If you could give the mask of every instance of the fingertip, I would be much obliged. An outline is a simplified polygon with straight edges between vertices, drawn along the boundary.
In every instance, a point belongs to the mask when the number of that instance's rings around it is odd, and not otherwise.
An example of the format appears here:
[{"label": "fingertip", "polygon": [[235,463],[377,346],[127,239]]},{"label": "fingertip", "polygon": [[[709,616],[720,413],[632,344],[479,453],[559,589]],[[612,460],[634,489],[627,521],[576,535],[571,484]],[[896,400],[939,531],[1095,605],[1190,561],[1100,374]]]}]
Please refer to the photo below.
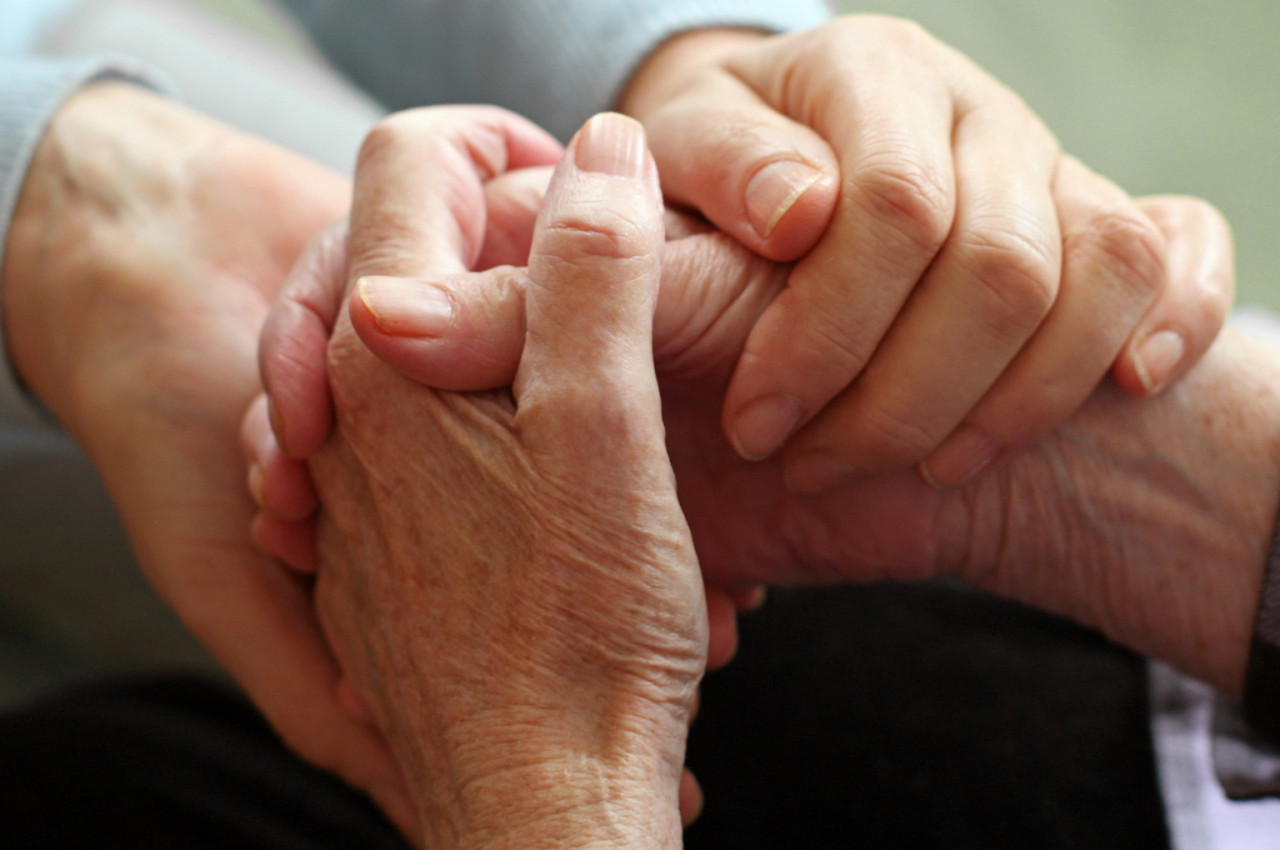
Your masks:
[{"label": "fingertip", "polygon": [[836,171],[807,161],[795,160],[777,160],[760,167],[747,183],[744,196],[744,208],[747,222],[753,234],[752,247],[765,257],[777,261],[792,261],[803,255],[817,243],[825,231],[834,213],[839,194],[839,176]]},{"label": "fingertip", "polygon": [[1006,451],[1006,446],[998,437],[985,429],[970,423],[962,423],[926,459],[917,464],[917,470],[924,481],[936,490],[952,489],[964,486],[975,479],[1002,457]]},{"label": "fingertip", "polygon": [[735,449],[742,458],[749,461],[758,461],[767,458],[780,448],[805,419],[805,407],[802,401],[794,396],[779,393],[756,399],[742,406],[732,420],[730,437]]},{"label": "fingertip", "polygon": [[454,391],[483,391],[509,385],[520,361],[525,331],[523,271],[508,266],[480,272],[470,272],[433,279],[403,278],[383,276],[360,278],[348,301],[348,314],[357,336],[375,356],[411,380],[433,388]]},{"label": "fingertip", "polygon": [[1188,347],[1186,337],[1180,330],[1173,328],[1163,328],[1140,337],[1125,347],[1117,361],[1113,373],[1118,383],[1126,392],[1138,397],[1149,397],[1159,394],[1182,373]]},{"label": "fingertip", "polygon": [[352,292],[349,307],[353,323],[360,319],[360,328],[369,333],[376,331],[393,337],[434,338],[448,334],[453,325],[456,312],[454,301],[447,289],[426,280],[393,276],[371,275],[359,278]]},{"label": "fingertip", "polygon": [[704,797],[701,787],[692,773],[686,767],[682,772],[678,795],[680,812],[683,826],[688,828],[700,815],[704,805]]},{"label": "fingertip", "polygon": [[767,600],[768,592],[764,585],[757,585],[746,589],[726,592],[739,613],[753,612],[761,609]]},{"label": "fingertip", "polygon": [[707,663],[708,669],[717,669],[728,664],[736,653],[738,645],[737,618],[736,606],[725,592],[714,588],[706,588],[706,600],[709,628],[708,658]]},{"label": "fingertip", "polygon": [[[288,335],[277,339],[269,356],[264,353],[261,365],[263,383],[267,393],[265,407],[268,421],[282,451],[291,458],[304,459],[314,453],[327,438],[332,426],[332,407],[328,381],[326,357],[329,331],[313,314],[299,309],[298,314],[288,326],[293,330]],[[277,309],[278,313],[293,312],[297,307],[282,304]]]}]

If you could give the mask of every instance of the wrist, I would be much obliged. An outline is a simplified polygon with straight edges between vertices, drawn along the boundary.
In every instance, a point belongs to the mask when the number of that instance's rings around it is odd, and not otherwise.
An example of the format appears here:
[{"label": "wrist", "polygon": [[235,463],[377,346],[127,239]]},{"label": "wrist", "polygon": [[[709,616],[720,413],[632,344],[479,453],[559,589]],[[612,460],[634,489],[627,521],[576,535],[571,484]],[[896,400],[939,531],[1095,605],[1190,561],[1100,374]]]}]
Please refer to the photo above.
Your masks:
[{"label": "wrist", "polygon": [[1085,409],[1045,443],[1023,454],[977,492],[1003,503],[1003,519],[978,528],[974,538],[987,540],[989,548],[966,557],[965,577],[996,592],[1075,619],[1144,654],[1165,660],[1233,696],[1241,692],[1265,562],[1280,500],[1280,361],[1271,350],[1227,331],[1183,382],[1160,399],[1126,400],[1115,387],[1103,387]]},{"label": "wrist", "polygon": [[678,787],[683,759],[686,724],[659,731],[643,723],[620,723],[604,731],[598,717],[571,724],[562,714],[552,720],[514,717],[506,711],[501,722],[488,716],[453,728],[433,746],[424,748],[418,738],[418,769],[409,771],[412,784],[418,789],[425,846],[482,848],[574,847],[645,848],[680,847],[681,827],[678,804]]},{"label": "wrist", "polygon": [[0,285],[8,349],[15,372],[64,423],[69,413],[66,395],[75,384],[73,365],[92,358],[91,346],[98,342],[94,318],[103,301],[101,287],[127,273],[131,264],[144,265],[141,240],[158,238],[176,196],[184,190],[184,163],[215,138],[218,126],[152,92],[125,82],[98,82],[69,97],[50,122],[32,158],[14,212],[5,249],[4,278]]},{"label": "wrist", "polygon": [[711,28],[681,33],[668,39],[651,52],[630,78],[616,104],[616,110],[641,120],[676,96],[697,77],[698,71],[721,62],[724,58],[744,48],[752,47],[771,35],[757,30],[734,28]]}]

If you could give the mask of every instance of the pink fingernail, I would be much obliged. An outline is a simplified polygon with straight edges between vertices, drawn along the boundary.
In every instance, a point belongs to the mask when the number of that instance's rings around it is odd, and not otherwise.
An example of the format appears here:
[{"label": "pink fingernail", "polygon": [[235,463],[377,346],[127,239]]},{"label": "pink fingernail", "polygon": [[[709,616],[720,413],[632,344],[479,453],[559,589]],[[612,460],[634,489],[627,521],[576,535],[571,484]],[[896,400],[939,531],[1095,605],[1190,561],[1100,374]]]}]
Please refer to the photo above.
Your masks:
[{"label": "pink fingernail", "polygon": [[640,124],[631,118],[615,113],[602,113],[589,120],[579,133],[575,142],[574,161],[581,170],[632,178],[641,178],[645,173],[647,154],[644,131]]},{"label": "pink fingernail", "polygon": [[248,487],[251,495],[256,505],[260,508],[266,508],[263,496],[264,472],[261,466],[256,461],[250,464],[248,471]]},{"label": "pink fingernail", "polygon": [[759,170],[748,183],[745,194],[745,202],[748,218],[753,228],[761,238],[768,238],[779,222],[804,194],[823,176],[823,172],[805,163],[792,160],[784,160],[767,165]]},{"label": "pink fingernail", "polygon": [[417,279],[385,276],[367,276],[359,279],[356,286],[360,300],[373,316],[379,328],[390,335],[412,337],[437,337],[445,335],[452,325],[455,312],[452,299],[446,290],[429,282]]},{"label": "pink fingernail", "polygon": [[994,436],[979,428],[966,423],[958,427],[918,468],[921,475],[928,484],[938,490],[962,486],[975,478],[998,458],[1004,447]]},{"label": "pink fingernail", "polygon": [[1185,340],[1181,334],[1174,330],[1164,329],[1151,334],[1140,345],[1134,357],[1134,368],[1145,390],[1150,394],[1156,393],[1167,384],[1171,375],[1185,353]]},{"label": "pink fingernail", "polygon": [[274,434],[277,442],[283,450],[287,452],[288,444],[286,441],[285,424],[283,417],[273,397],[267,396],[267,411],[269,423]]},{"label": "pink fingernail", "polygon": [[804,407],[798,399],[789,395],[779,394],[760,398],[748,404],[740,411],[735,420],[732,435],[736,450],[745,460],[760,460],[770,455],[780,447],[800,423],[804,414]]}]

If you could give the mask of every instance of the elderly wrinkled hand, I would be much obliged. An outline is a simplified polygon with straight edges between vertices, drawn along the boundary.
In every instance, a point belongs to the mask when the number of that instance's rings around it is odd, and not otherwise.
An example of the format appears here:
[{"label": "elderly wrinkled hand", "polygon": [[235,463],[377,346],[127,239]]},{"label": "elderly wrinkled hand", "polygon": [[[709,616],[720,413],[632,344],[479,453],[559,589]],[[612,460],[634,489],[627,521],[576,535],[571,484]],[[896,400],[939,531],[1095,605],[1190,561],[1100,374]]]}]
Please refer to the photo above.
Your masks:
[{"label": "elderly wrinkled hand", "polygon": [[662,213],[656,175],[638,124],[619,116],[598,116],[583,129],[556,173],[538,223],[525,282],[527,333],[511,391],[459,396],[410,383],[370,353],[347,322],[340,321],[329,347],[329,372],[336,409],[336,432],[310,462],[322,505],[318,526],[317,605],[335,651],[402,762],[420,808],[420,826],[428,846],[475,839],[610,841],[611,846],[677,846],[680,833],[677,799],[686,731],[706,657],[707,627],[702,581],[665,448],[651,333],[661,265]]}]

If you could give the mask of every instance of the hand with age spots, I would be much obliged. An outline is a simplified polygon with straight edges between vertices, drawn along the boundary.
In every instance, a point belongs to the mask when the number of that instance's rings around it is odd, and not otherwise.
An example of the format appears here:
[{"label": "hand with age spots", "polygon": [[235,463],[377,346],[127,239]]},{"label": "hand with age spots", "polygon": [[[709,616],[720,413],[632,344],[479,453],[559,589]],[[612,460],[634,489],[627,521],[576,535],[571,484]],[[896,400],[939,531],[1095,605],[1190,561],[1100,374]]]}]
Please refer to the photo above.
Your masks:
[{"label": "hand with age spots", "polygon": [[[551,835],[559,846],[679,846],[681,826],[677,804],[687,727],[707,655],[707,617],[700,574],[666,454],[651,335],[661,265],[662,215],[656,175],[636,123],[608,114],[587,123],[556,171],[533,237],[528,269],[523,278],[527,327],[510,391],[462,395],[425,388],[404,378],[370,353],[346,319],[339,320],[329,345],[329,373],[337,416],[334,432],[310,461],[320,496],[315,599],[327,634],[345,670],[403,765],[418,813],[423,846],[534,843]],[[507,117],[495,119],[513,138],[526,130]],[[353,214],[353,233],[365,223],[359,200]]]}]

